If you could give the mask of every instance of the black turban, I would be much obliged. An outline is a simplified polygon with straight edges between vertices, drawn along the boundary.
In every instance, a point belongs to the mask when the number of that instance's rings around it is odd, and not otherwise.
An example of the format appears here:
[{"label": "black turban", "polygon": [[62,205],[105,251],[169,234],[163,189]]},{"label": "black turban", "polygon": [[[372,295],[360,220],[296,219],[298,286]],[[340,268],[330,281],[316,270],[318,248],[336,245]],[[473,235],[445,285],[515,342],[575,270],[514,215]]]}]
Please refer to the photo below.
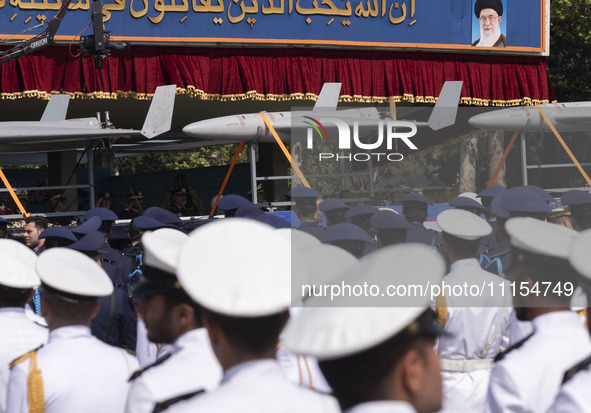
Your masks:
[{"label": "black turban", "polygon": [[476,17],[479,18],[481,10],[489,8],[495,10],[500,17],[503,13],[503,6],[501,0],[477,0],[475,3],[474,10]]}]

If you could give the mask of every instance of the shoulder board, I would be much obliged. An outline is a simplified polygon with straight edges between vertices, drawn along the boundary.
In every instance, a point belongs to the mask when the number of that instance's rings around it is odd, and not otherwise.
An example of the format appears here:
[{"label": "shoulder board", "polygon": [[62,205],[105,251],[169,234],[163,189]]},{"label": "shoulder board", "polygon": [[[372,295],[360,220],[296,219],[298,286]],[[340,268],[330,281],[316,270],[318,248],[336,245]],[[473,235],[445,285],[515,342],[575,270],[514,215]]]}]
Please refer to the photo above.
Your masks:
[{"label": "shoulder board", "polygon": [[14,368],[13,367],[29,358],[32,354],[36,352],[41,348],[44,346],[42,345],[41,345],[35,349],[28,352],[18,357],[9,364],[10,369]]},{"label": "shoulder board", "polygon": [[48,329],[48,326],[43,324],[40,322],[36,320],[32,320],[34,324],[35,324],[46,329]]},{"label": "shoulder board", "polygon": [[129,382],[133,381],[133,380],[142,375],[145,371],[150,369],[163,363],[171,356],[171,354],[167,354],[153,363],[145,367],[138,370],[132,374],[128,381]]},{"label": "shoulder board", "polygon": [[510,247],[506,248],[500,248],[498,249],[494,248],[490,250],[485,253],[489,258],[494,258],[499,257],[505,254],[510,252]]},{"label": "shoulder board", "polygon": [[563,378],[562,384],[564,384],[570,380],[579,372],[587,369],[591,364],[591,356],[588,357],[567,370],[564,375]]},{"label": "shoulder board", "polygon": [[530,334],[523,339],[517,342],[510,346],[504,351],[500,353],[494,358],[494,362],[497,362],[501,360],[506,357],[506,355],[515,350],[519,348],[535,334],[533,333]]},{"label": "shoulder board", "polygon": [[152,413],[160,413],[164,411],[174,404],[191,398],[197,395],[204,393],[206,391],[203,389],[197,391],[185,394],[163,401],[157,403],[153,409]]}]

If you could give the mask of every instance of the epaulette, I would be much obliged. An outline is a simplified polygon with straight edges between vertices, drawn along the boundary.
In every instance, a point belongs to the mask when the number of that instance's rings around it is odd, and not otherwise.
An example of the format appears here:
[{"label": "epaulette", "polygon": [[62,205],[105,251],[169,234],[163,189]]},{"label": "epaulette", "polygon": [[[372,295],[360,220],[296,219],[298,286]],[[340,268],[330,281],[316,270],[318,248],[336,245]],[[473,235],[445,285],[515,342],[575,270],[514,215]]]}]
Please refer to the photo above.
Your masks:
[{"label": "epaulette", "polygon": [[205,392],[206,390],[202,389],[197,391],[185,394],[169,399],[159,402],[156,404],[152,412],[153,413],[160,413],[164,411],[174,404],[191,398],[195,396]]},{"label": "epaulette", "polygon": [[128,380],[128,383],[132,381],[143,374],[146,370],[148,370],[153,367],[157,366],[165,362],[171,355],[172,354],[167,354],[153,363],[149,365],[134,372]]},{"label": "epaulette", "polygon": [[499,248],[498,247],[498,251],[495,251],[496,248],[497,250],[497,247],[494,248],[486,252],[489,258],[494,258],[499,257],[505,254],[510,252],[511,248],[510,247],[504,248]]},{"label": "epaulette", "polygon": [[10,369],[14,368],[13,367],[29,358],[32,354],[36,352],[44,346],[43,344],[41,345],[35,349],[28,352],[18,357],[9,364]]},{"label": "epaulette", "polygon": [[505,351],[501,352],[494,358],[494,362],[497,362],[501,360],[506,357],[506,355],[515,350],[519,348],[535,334],[533,333],[532,333],[521,340],[508,347]]},{"label": "epaulette", "polygon": [[562,384],[564,384],[574,377],[578,372],[585,370],[591,365],[591,356],[589,356],[589,357],[581,361],[572,367],[567,370],[564,374]]}]

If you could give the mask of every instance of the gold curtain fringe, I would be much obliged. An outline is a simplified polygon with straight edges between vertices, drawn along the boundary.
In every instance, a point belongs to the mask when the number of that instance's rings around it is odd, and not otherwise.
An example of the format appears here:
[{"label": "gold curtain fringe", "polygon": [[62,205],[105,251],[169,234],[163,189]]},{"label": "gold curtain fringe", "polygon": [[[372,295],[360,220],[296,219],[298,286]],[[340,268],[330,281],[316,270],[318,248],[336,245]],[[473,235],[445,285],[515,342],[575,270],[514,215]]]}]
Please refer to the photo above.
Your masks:
[{"label": "gold curtain fringe", "polygon": [[[239,101],[243,100],[266,101],[286,101],[290,100],[315,101],[319,96],[315,94],[298,92],[289,94],[263,94],[254,90],[239,94],[231,94],[227,95],[207,93],[190,85],[183,88],[178,86],[175,92],[179,95],[184,95],[201,100],[214,101]],[[132,98],[138,100],[151,100],[154,93],[140,93],[129,91],[104,92],[100,91],[87,93],[83,92],[74,92],[56,91],[48,92],[35,90],[21,92],[0,94],[0,99],[13,100],[24,98],[36,98],[47,100],[54,94],[68,94],[74,99],[105,99]],[[396,103],[404,102],[411,103],[426,103],[435,104],[438,98],[431,96],[417,96],[410,94],[401,95],[388,97],[376,96],[350,95],[341,95],[338,101],[349,103],[385,103],[390,100]],[[498,107],[539,105],[550,102],[547,100],[532,99],[528,97],[510,100],[495,100],[467,97],[462,97],[459,103],[463,105],[486,107],[491,106]]]}]

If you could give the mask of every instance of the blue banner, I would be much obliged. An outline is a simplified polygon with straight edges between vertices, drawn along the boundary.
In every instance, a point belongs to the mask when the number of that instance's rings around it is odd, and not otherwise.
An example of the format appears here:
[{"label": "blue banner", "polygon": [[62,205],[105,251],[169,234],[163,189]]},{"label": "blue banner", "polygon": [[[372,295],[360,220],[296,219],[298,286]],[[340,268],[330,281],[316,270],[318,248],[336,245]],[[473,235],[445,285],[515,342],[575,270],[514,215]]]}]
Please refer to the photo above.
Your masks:
[{"label": "blue banner", "polygon": [[[103,0],[105,29],[111,31],[113,37],[122,40],[152,42],[156,44],[195,43],[272,44],[365,47],[428,49],[475,50],[473,44],[479,34],[484,16],[476,17],[473,0],[152,0]],[[502,0],[504,9],[499,26],[506,39],[506,51],[543,54],[546,50],[546,0]],[[0,0],[0,38],[23,38],[28,35],[40,33],[47,25],[23,32],[53,18],[62,5],[62,0]],[[73,0],[58,32],[58,39],[65,40],[77,35],[91,22],[91,0]],[[89,34],[90,26],[82,34]]]}]

